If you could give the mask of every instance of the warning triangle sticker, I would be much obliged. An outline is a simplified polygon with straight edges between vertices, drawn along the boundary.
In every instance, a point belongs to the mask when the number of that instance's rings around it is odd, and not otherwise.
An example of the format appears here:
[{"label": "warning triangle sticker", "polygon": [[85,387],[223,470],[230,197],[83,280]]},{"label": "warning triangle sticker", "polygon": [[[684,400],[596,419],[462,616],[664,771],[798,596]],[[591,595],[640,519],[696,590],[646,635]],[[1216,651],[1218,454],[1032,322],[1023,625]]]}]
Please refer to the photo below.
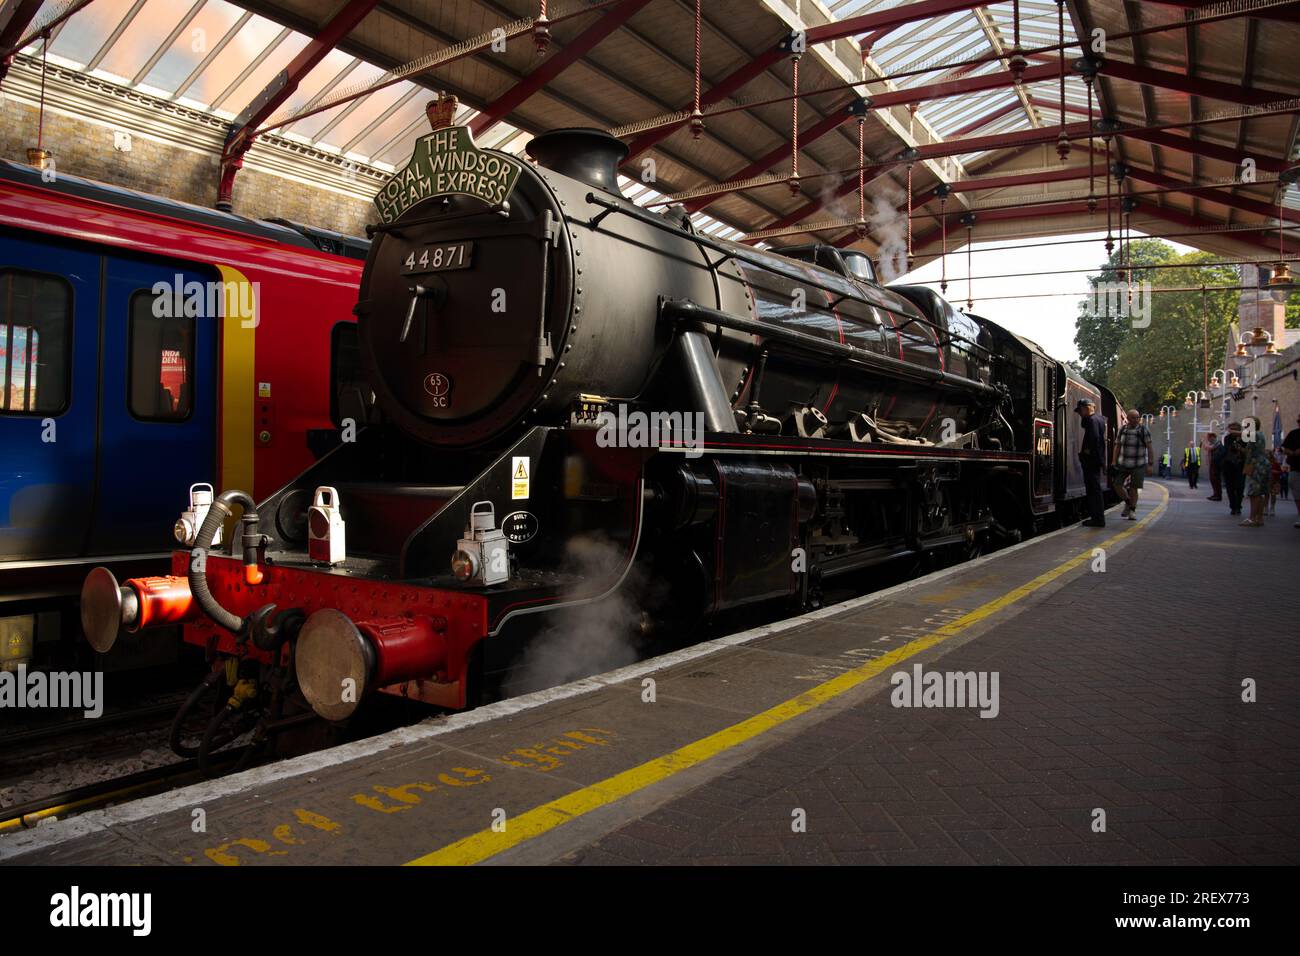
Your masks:
[{"label": "warning triangle sticker", "polygon": [[524,462],[520,460],[513,478],[517,479],[527,479],[527,475]]}]

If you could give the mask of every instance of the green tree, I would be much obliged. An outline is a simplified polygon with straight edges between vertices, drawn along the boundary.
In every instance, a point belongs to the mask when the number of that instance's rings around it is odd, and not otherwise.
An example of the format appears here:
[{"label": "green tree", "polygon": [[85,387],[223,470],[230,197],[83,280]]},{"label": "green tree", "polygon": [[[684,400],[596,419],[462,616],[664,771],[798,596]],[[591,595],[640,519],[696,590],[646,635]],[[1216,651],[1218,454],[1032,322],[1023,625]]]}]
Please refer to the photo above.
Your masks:
[{"label": "green tree", "polygon": [[1172,256],[1167,265],[1189,267],[1155,269],[1138,275],[1138,280],[1151,282],[1150,324],[1136,329],[1129,321],[1106,383],[1131,405],[1150,410],[1165,404],[1181,405],[1186,392],[1204,389],[1206,344],[1215,355],[1236,316],[1239,293],[1232,289],[1213,289],[1217,286],[1238,286],[1239,273],[1235,266],[1194,266],[1198,263],[1215,261],[1215,254],[1194,252]]},{"label": "green tree", "polygon": [[[1085,374],[1092,380],[1109,385],[1109,375],[1131,330],[1131,321],[1128,317],[1108,313],[1106,309],[1095,309],[1098,286],[1104,283],[1120,283],[1121,249],[1118,245],[1102,265],[1099,273],[1089,278],[1094,298],[1080,302],[1076,326],[1075,342]],[[1130,244],[1129,254],[1131,263],[1136,266],[1158,265],[1173,261],[1178,257],[1172,247],[1163,241],[1152,239],[1141,239]],[[1139,281],[1151,273],[1140,270],[1136,276]]]}]

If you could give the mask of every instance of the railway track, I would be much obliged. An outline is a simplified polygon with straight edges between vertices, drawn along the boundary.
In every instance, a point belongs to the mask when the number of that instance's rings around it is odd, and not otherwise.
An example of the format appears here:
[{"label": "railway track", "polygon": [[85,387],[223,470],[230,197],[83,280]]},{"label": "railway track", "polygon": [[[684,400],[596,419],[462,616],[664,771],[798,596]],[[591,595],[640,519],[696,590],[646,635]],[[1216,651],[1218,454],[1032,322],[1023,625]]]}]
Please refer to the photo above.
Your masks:
[{"label": "railway track", "polygon": [[58,792],[0,811],[0,837],[72,815],[103,807],[124,800],[144,797],[211,776],[214,770],[226,770],[238,764],[247,749],[240,747],[211,760],[207,768],[200,768],[198,760],[188,760]]}]

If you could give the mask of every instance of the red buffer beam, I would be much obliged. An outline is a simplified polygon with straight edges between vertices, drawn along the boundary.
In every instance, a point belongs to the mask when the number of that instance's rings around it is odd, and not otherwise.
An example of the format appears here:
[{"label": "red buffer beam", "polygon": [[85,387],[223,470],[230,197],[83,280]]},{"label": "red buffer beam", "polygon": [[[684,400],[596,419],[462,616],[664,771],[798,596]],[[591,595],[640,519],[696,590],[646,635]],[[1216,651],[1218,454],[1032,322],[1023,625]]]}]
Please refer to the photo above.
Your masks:
[{"label": "red buffer beam", "polygon": [[559,52],[548,59],[482,110],[469,125],[476,137],[487,131],[597,45],[648,4],[651,0],[626,0],[611,8]]}]

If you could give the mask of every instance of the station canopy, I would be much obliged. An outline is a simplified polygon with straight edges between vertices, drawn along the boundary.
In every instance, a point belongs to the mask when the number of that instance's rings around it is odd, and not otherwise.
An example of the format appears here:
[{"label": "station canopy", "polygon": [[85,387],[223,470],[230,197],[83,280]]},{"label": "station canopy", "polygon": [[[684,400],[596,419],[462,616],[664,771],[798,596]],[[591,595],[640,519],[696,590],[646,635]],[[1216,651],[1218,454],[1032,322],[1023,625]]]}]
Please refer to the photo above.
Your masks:
[{"label": "station canopy", "polygon": [[[1126,199],[1130,228],[1229,255],[1277,259],[1280,221],[1287,225],[1286,254],[1299,251],[1300,195],[1294,184],[1300,66],[1300,3],[1267,0],[1209,4],[1194,0],[1032,0],[988,5],[961,0],[443,0],[43,0],[12,0],[0,15],[0,36],[21,36],[27,57],[39,57],[48,26],[48,60],[227,120],[244,133],[271,133],[387,171],[402,165],[428,124],[424,108],[436,91],[455,94],[479,144],[519,153],[534,133],[560,127],[591,126],[610,130],[630,144],[623,189],[640,204],[685,203],[700,228],[713,235],[774,245],[828,242],[886,255],[911,246],[917,255],[934,253],[944,232],[950,250],[965,240],[968,214],[974,240],[1104,231],[1108,208],[1117,226]],[[688,120],[695,103],[697,34],[702,135],[695,137]],[[798,188],[793,190],[792,131],[798,124]],[[536,25],[544,9],[549,40],[539,54]]]}]

